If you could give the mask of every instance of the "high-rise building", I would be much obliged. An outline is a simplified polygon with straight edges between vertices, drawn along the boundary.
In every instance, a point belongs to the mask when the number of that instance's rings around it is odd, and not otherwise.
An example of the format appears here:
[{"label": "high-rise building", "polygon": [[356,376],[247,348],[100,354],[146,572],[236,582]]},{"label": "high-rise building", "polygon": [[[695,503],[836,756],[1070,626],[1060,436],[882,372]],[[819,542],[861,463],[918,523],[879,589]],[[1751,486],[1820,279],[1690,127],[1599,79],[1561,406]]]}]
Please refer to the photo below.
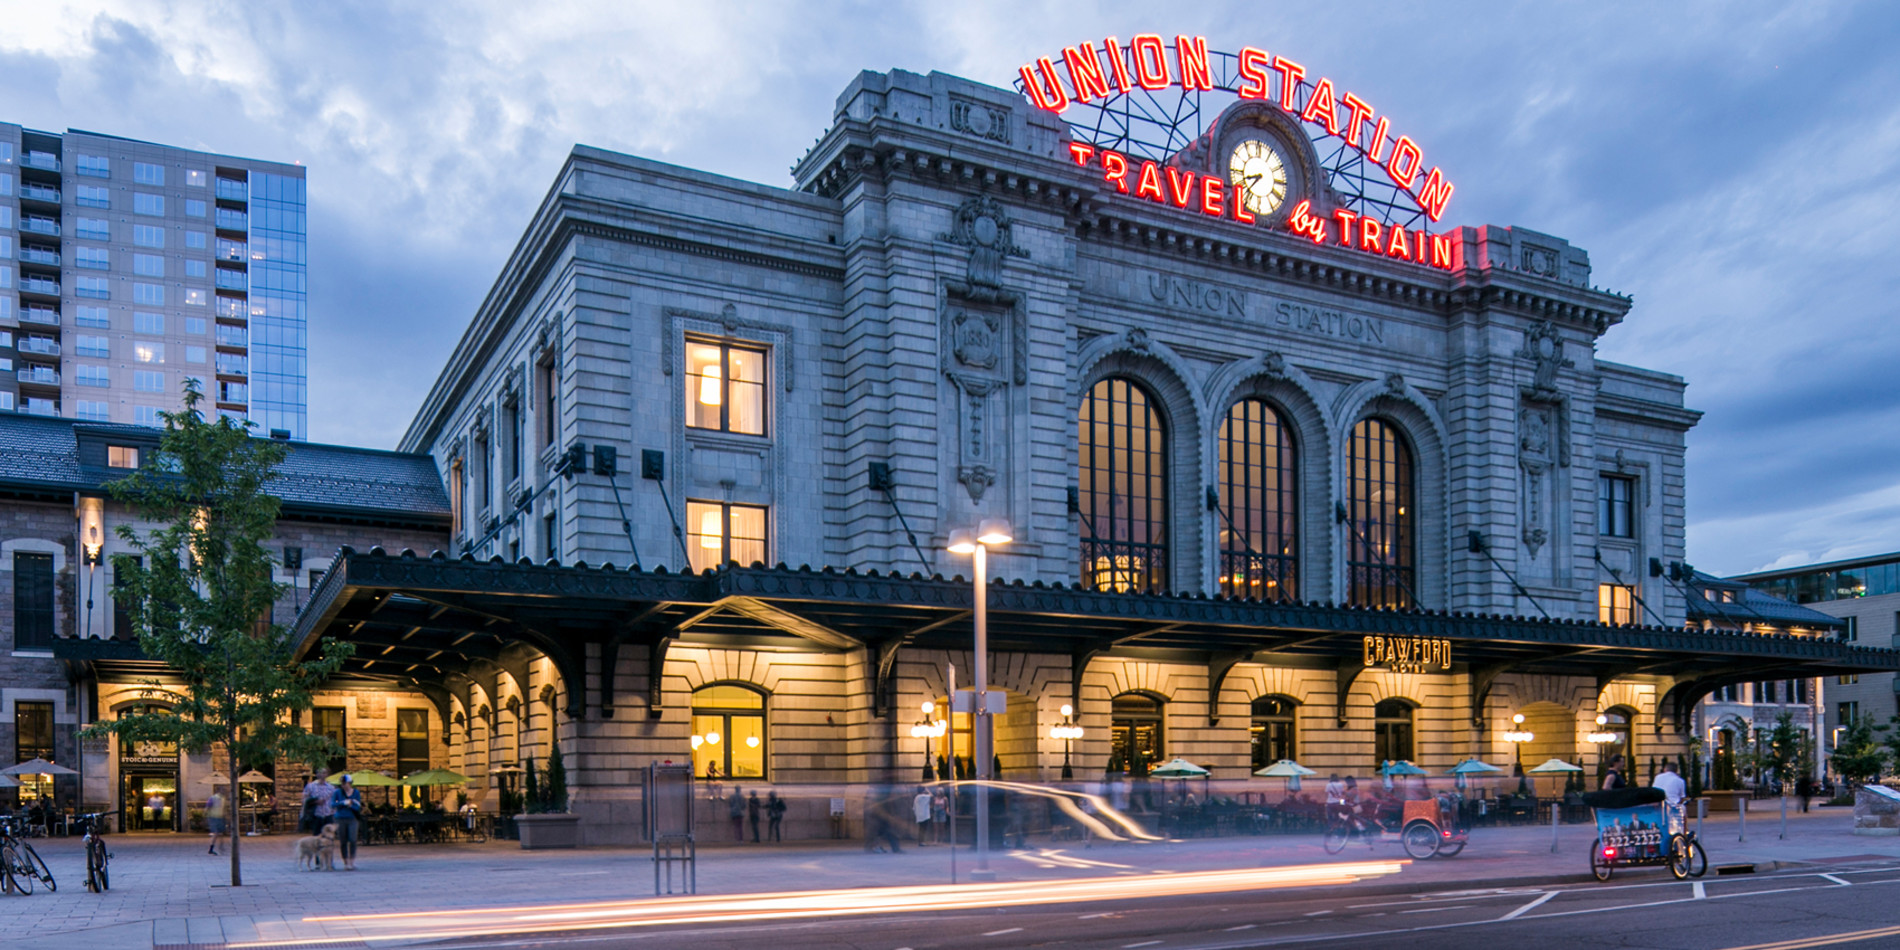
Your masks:
[{"label": "high-rise building", "polygon": [[255,422],[260,432],[298,440],[306,438],[306,255],[305,170],[300,166],[219,155],[83,131],[49,133],[0,122],[0,409],[107,422],[160,425],[159,412],[180,407],[185,379],[197,379],[208,411]]}]

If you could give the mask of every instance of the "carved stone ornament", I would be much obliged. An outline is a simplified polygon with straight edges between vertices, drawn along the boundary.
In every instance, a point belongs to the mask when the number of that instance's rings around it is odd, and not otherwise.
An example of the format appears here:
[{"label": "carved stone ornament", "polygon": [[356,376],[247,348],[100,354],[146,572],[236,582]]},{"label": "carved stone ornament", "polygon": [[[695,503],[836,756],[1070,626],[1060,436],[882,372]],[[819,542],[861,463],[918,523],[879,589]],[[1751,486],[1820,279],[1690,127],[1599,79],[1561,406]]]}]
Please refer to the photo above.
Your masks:
[{"label": "carved stone ornament", "polygon": [[973,502],[980,501],[985,491],[996,482],[996,472],[986,464],[959,466],[957,477],[969,493]]},{"label": "carved stone ornament", "polygon": [[1387,374],[1384,381],[1387,392],[1394,396],[1404,396],[1406,386],[1402,374],[1396,372]]},{"label": "carved stone ornament", "polygon": [[1027,251],[1012,244],[1011,220],[1001,205],[988,195],[978,195],[963,202],[953,214],[953,229],[950,233],[939,235],[939,239],[968,247],[970,251],[967,279],[973,288],[1000,288],[1002,263],[1006,256],[1028,257]]},{"label": "carved stone ornament", "polygon": [[1010,143],[1009,111],[992,105],[977,102],[953,96],[951,103],[951,127],[957,131],[1006,144]]},{"label": "carved stone ornament", "polygon": [[1276,351],[1269,351],[1261,359],[1262,375],[1271,380],[1279,381],[1287,378],[1287,366],[1285,358],[1282,354]]},{"label": "carved stone ornament", "polygon": [[952,318],[951,334],[953,355],[960,364],[981,369],[993,369],[999,361],[1002,342],[1002,318],[999,314],[959,311]]},{"label": "carved stone ornament", "polygon": [[1553,322],[1544,321],[1526,331],[1524,347],[1517,355],[1533,361],[1533,380],[1530,388],[1540,398],[1551,398],[1557,392],[1556,383],[1557,373],[1564,368],[1574,367],[1575,362],[1563,357],[1564,342]]},{"label": "carved stone ornament", "polygon": [[1150,338],[1148,332],[1143,328],[1137,327],[1128,331],[1126,335],[1127,346],[1135,351],[1145,353],[1150,351]]},{"label": "carved stone ornament", "polygon": [[1553,278],[1557,276],[1557,255],[1555,251],[1537,247],[1526,247],[1522,250],[1521,261],[1521,270],[1540,276]]}]

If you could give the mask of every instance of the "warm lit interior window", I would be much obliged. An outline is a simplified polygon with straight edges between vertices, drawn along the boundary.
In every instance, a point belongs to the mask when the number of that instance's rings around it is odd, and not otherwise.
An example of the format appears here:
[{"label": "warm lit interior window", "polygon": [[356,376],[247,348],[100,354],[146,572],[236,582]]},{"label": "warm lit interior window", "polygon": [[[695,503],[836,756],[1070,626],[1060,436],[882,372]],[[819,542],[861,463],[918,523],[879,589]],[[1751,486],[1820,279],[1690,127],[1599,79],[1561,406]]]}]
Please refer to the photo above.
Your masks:
[{"label": "warm lit interior window", "polygon": [[687,505],[688,548],[693,569],[700,570],[718,567],[732,560],[746,566],[767,560],[766,526],[767,508],[760,506],[736,505],[727,503],[689,501]]},{"label": "warm lit interior window", "polygon": [[1599,622],[1607,624],[1629,624],[1635,622],[1634,587],[1615,584],[1599,584]]},{"label": "warm lit interior window", "polygon": [[1168,575],[1167,430],[1149,392],[1134,381],[1114,377],[1094,384],[1078,413],[1078,496],[1081,581],[1088,588],[1118,592],[1150,592],[1166,589]]},{"label": "warm lit interior window", "polygon": [[687,425],[691,427],[758,435],[765,433],[765,351],[723,343],[689,341],[686,345],[686,389]]},{"label": "warm lit interior window", "polygon": [[108,446],[108,466],[112,468],[135,469],[139,467],[139,449],[133,446]]},{"label": "warm lit interior window", "polygon": [[1416,494],[1415,469],[1411,448],[1397,427],[1379,418],[1361,420],[1352,428],[1347,451],[1347,481],[1349,602],[1354,604],[1381,607],[1413,607],[1416,576]]},{"label": "warm lit interior window", "polygon": [[761,778],[765,777],[766,741],[763,693],[738,685],[712,685],[695,690],[692,699],[693,733],[690,739],[696,777]]},{"label": "warm lit interior window", "polygon": [[1229,596],[1271,600],[1289,600],[1297,598],[1296,517],[1294,449],[1277,411],[1259,399],[1246,399],[1232,405],[1221,427],[1219,442],[1220,508],[1217,526],[1220,554],[1219,582],[1222,593]]}]

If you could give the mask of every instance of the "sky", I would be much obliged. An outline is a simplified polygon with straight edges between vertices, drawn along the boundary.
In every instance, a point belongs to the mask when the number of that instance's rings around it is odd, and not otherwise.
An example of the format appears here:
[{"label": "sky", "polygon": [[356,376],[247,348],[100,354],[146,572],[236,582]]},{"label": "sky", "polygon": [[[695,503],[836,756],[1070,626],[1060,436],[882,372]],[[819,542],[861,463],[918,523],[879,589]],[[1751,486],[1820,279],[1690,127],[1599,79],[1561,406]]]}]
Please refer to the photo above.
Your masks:
[{"label": "sky", "polygon": [[1364,94],[1415,136],[1458,186],[1445,223],[1516,225],[1559,236],[1590,252],[1596,285],[1634,296],[1632,313],[1599,341],[1599,357],[1685,376],[1689,406],[1707,413],[1689,436],[1689,561],[1723,574],[1900,550],[1900,132],[1900,17],[1890,3],[1356,3],[1094,3],[641,3],[63,2],[3,0],[7,29],[0,32],[0,120],[53,131],[74,128],[307,166],[310,204],[310,425],[314,441],[393,447],[576,142],[774,185],[790,185],[789,167],[829,124],[836,96],[860,69],[938,71],[1005,86],[1023,61],[1106,35],[1203,33],[1213,49],[1266,48]]}]

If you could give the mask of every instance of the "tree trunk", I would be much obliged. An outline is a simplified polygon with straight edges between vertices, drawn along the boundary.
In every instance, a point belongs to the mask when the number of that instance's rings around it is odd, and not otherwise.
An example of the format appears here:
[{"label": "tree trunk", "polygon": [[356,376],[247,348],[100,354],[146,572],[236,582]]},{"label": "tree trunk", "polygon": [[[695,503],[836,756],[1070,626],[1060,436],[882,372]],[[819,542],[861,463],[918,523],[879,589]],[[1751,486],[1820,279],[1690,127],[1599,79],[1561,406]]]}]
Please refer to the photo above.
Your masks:
[{"label": "tree trunk", "polygon": [[234,696],[230,696],[231,704],[226,717],[227,729],[227,759],[229,763],[230,792],[227,796],[227,827],[230,838],[230,884],[234,887],[242,887],[240,856],[240,846],[242,830],[238,823],[239,812],[238,803],[240,789],[237,753],[236,701]]}]

